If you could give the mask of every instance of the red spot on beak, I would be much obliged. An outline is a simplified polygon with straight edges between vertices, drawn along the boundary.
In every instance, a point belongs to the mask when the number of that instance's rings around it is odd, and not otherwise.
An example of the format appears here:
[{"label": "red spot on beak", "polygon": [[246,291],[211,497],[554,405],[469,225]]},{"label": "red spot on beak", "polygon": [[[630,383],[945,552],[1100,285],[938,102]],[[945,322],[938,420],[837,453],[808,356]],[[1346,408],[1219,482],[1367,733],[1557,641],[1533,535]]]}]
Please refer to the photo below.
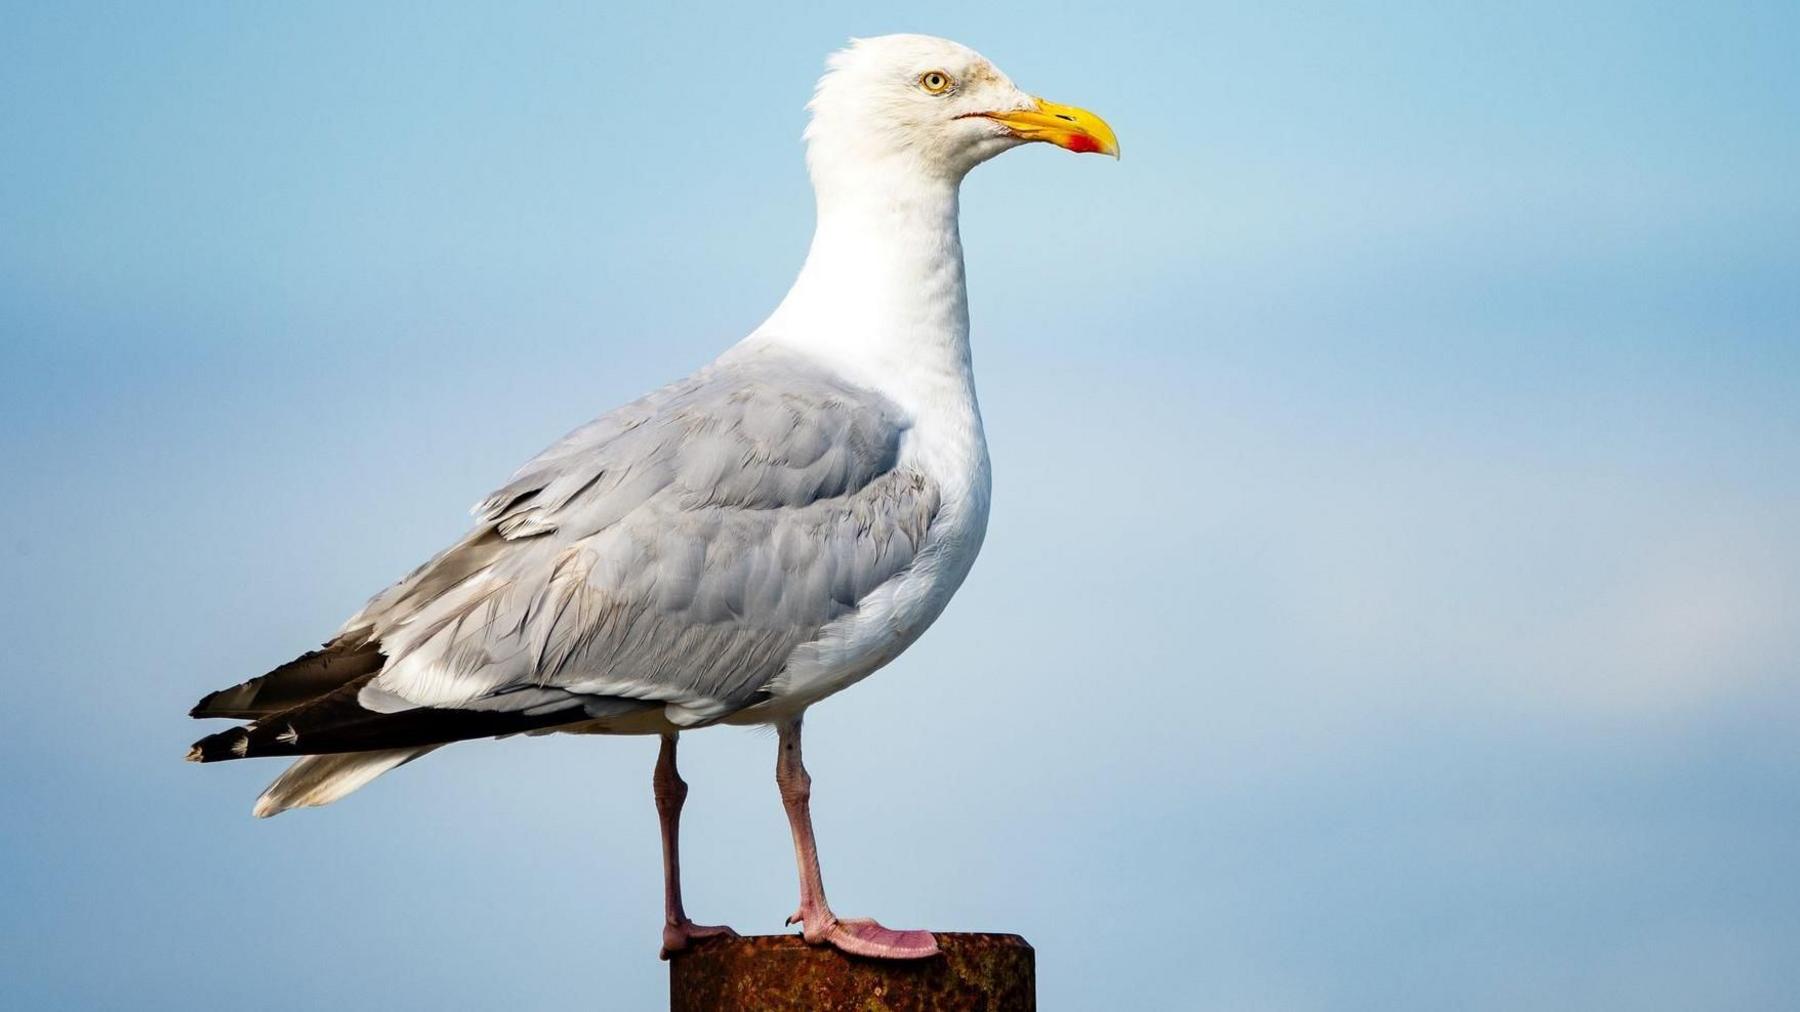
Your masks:
[{"label": "red spot on beak", "polygon": [[1083,134],[1069,134],[1062,146],[1073,152],[1080,153],[1094,153],[1100,151],[1100,146],[1096,140]]}]

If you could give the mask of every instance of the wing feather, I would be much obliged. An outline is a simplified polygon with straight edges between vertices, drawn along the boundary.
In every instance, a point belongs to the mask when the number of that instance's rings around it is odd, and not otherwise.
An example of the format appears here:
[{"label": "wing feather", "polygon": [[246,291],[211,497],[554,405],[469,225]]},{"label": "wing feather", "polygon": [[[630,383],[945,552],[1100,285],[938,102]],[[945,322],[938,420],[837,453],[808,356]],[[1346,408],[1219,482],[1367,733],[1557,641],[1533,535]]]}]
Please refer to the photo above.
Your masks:
[{"label": "wing feather", "polygon": [[770,354],[725,361],[584,426],[546,450],[476,508],[479,527],[456,546],[372,601],[349,626],[367,628],[389,660],[362,694],[363,704],[386,711],[415,706],[480,708],[521,688],[664,703],[688,721],[712,720],[758,700],[794,650],[912,562],[939,507],[938,491],[923,475],[897,465],[906,424],[895,406],[800,359]]}]

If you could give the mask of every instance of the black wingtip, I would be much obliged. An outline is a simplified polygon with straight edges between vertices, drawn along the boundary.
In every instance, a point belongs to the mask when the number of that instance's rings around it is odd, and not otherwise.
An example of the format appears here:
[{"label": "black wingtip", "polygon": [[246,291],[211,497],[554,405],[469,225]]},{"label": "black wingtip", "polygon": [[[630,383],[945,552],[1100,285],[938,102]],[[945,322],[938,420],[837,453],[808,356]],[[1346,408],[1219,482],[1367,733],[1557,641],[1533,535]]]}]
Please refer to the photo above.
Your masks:
[{"label": "black wingtip", "polygon": [[204,737],[193,744],[186,755],[187,761],[203,763],[245,758],[250,754],[251,727],[238,727]]},{"label": "black wingtip", "polygon": [[195,718],[221,718],[243,720],[251,720],[266,715],[266,709],[255,706],[257,694],[267,675],[241,684],[212,692],[201,698],[189,711],[189,716]]},{"label": "black wingtip", "polygon": [[320,649],[311,651],[261,676],[209,693],[189,710],[190,717],[256,720],[313,701],[347,684],[378,672],[386,661],[377,645],[365,641],[340,638]]},{"label": "black wingtip", "polygon": [[192,718],[203,719],[216,719],[253,720],[266,715],[266,709],[255,707],[256,691],[263,679],[258,678],[239,685],[211,692],[202,697],[190,710],[188,715]]},{"label": "black wingtip", "polygon": [[204,718],[214,715],[209,710],[221,693],[216,691],[208,694],[200,699],[190,710],[188,714],[189,718]]}]

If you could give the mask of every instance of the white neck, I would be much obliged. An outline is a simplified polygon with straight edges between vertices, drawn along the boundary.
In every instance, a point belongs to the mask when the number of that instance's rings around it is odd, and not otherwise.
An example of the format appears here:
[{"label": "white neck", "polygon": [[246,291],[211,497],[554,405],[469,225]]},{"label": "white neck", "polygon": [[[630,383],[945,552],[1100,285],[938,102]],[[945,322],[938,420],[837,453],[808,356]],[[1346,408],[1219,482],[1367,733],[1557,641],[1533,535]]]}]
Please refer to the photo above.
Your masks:
[{"label": "white neck", "polygon": [[915,419],[958,400],[974,410],[965,274],[958,227],[958,180],[918,173],[902,159],[880,160],[851,172],[833,171],[814,160],[813,172],[817,204],[817,228],[806,262],[787,297],[745,344],[770,343],[797,350],[826,363],[855,382],[886,394]]}]

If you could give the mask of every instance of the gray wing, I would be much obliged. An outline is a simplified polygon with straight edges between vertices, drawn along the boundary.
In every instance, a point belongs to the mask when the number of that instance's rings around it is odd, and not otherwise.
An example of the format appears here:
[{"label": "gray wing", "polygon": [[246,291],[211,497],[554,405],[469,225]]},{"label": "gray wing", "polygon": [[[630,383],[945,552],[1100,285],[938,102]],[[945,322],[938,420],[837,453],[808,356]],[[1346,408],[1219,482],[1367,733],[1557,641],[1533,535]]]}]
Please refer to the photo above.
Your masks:
[{"label": "gray wing", "polygon": [[376,598],[345,627],[346,635],[377,640],[388,662],[360,694],[363,706],[387,712],[423,706],[553,713],[579,704],[595,714],[625,700],[660,705],[677,724],[705,723],[758,701],[794,650],[912,563],[939,508],[939,492],[921,473],[897,466],[904,422],[891,403],[801,360],[766,352],[722,362],[588,424],[549,448],[475,509],[480,524],[464,540]]}]

